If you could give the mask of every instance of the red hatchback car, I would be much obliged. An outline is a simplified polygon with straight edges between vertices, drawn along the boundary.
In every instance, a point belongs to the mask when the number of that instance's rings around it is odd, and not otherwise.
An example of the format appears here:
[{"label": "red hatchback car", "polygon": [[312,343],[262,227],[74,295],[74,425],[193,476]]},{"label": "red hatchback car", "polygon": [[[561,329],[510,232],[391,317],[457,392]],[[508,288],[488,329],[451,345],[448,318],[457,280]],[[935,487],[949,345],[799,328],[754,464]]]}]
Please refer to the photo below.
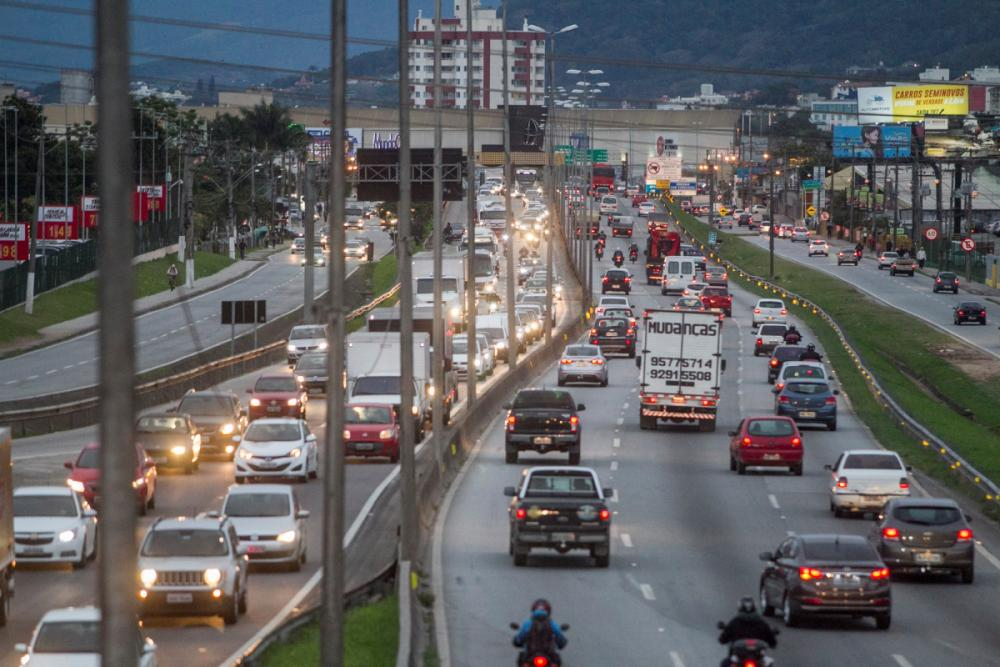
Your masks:
[{"label": "red hatchback car", "polygon": [[265,417],[286,417],[302,419],[306,419],[306,403],[308,399],[308,395],[294,375],[289,373],[265,374],[258,378],[253,388],[246,391],[251,395],[249,403],[249,420]]},{"label": "red hatchback car", "polygon": [[394,406],[386,404],[352,404],[345,407],[345,456],[372,457],[387,457],[391,463],[397,463],[399,456],[399,424]]},{"label": "red hatchback car", "polygon": [[[76,459],[64,462],[64,466],[71,471],[66,483],[72,490],[84,497],[88,504],[97,509],[101,506],[100,466],[100,449],[98,444],[93,443],[84,447]],[[155,464],[142,447],[137,445],[135,449],[136,455],[136,467],[132,485],[135,490],[139,515],[145,515],[147,510],[155,508],[155,495],[157,480],[157,470]]]},{"label": "red hatchback car", "polygon": [[803,469],[803,456],[802,437],[794,421],[788,417],[768,416],[744,418],[741,422],[737,430],[730,432],[730,469],[741,475],[745,474],[747,467],[787,467],[793,475],[801,476]]}]

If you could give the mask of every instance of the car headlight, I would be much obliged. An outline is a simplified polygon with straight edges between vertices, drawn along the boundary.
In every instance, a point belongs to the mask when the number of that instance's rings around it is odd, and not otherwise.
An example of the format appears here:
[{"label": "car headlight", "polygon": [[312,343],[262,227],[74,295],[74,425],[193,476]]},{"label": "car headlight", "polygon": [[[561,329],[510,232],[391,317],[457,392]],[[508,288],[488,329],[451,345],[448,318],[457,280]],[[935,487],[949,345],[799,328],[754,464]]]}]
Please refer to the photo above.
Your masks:
[{"label": "car headlight", "polygon": [[71,479],[67,479],[67,484],[70,489],[75,492],[81,494],[85,492],[85,485],[81,482],[77,480]]},{"label": "car headlight", "polygon": [[453,306],[450,312],[452,318],[457,319],[461,317],[461,308],[458,306]]},{"label": "car headlight", "polygon": [[144,484],[145,480],[142,476],[139,478],[132,481],[132,485],[133,489],[138,489]]},{"label": "car headlight", "polygon": [[481,362],[480,358],[477,357],[474,362],[474,365],[477,370],[481,368]]},{"label": "car headlight", "polygon": [[411,406],[411,411],[414,416],[418,415],[419,411],[418,406],[414,405]]},{"label": "car headlight", "polygon": [[524,330],[520,330],[516,332],[516,336],[518,340],[523,340],[524,336]]},{"label": "car headlight", "polygon": [[261,401],[259,399],[255,398],[251,398],[249,402],[250,406],[257,407],[261,405]]},{"label": "car headlight", "polygon": [[291,352],[293,352],[297,350],[297,348],[295,344],[289,343],[287,346],[287,350]]},{"label": "car headlight", "polygon": [[427,393],[429,397],[433,397],[435,394],[435,387],[431,384],[430,383],[427,387]]},{"label": "car headlight", "polygon": [[221,434],[225,435],[229,435],[233,433],[235,429],[235,425],[231,423],[226,423],[221,426],[219,430]]},{"label": "car headlight", "polygon": [[155,569],[143,569],[140,573],[140,579],[145,588],[153,587],[157,580],[157,573]]},{"label": "car headlight", "polygon": [[301,375],[297,375],[296,377],[297,381],[301,383],[305,381],[305,377]]},{"label": "car headlight", "polygon": [[383,440],[389,440],[393,438],[395,434],[393,429],[385,429],[379,432],[379,438]]},{"label": "car headlight", "polygon": [[238,452],[239,458],[246,460],[250,460],[250,459],[254,458],[254,454],[248,450],[244,449],[239,449]]},{"label": "car headlight", "polygon": [[343,438],[346,442],[350,440],[350,431],[346,428],[343,432]]},{"label": "car headlight", "polygon": [[319,350],[326,350],[328,347],[328,342],[324,340],[319,342],[318,347]]},{"label": "car headlight", "polygon": [[58,536],[59,542],[64,543],[70,542],[74,540],[76,536],[76,529],[63,530],[65,531],[60,532]]},{"label": "car headlight", "polygon": [[283,543],[291,543],[295,541],[297,536],[297,531],[293,529],[281,533],[276,537],[276,541]]},{"label": "car headlight", "polygon": [[187,447],[183,445],[175,445],[170,450],[172,454],[179,456],[184,455],[187,451]]},{"label": "car headlight", "polygon": [[297,405],[299,401],[298,400],[297,398],[290,398],[286,401],[288,406],[293,406]]},{"label": "car headlight", "polygon": [[204,571],[203,576],[204,581],[208,586],[215,587],[222,581],[222,574],[220,570],[216,568],[209,568]]},{"label": "car headlight", "polygon": [[498,311],[499,307],[499,305],[495,302],[490,302],[489,307],[489,312],[494,313]]},{"label": "car headlight", "polygon": [[301,454],[301,448],[294,448],[289,452],[287,456],[290,458],[298,458]]},{"label": "car headlight", "polygon": [[498,349],[502,349],[506,348],[507,344],[505,340],[499,340],[495,342],[495,347]]}]

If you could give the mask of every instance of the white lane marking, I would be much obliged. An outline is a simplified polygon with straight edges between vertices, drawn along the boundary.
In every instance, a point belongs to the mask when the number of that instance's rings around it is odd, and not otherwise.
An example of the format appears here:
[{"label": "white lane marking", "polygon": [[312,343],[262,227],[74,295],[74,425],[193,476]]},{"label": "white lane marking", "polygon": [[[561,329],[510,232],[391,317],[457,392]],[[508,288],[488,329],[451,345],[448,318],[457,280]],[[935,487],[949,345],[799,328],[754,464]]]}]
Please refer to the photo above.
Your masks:
[{"label": "white lane marking", "polygon": [[673,667],[685,667],[684,663],[676,651],[672,651],[671,650],[669,654],[673,665]]},{"label": "white lane marking", "polygon": [[633,544],[630,535],[626,533],[621,533],[620,538],[624,546],[628,548],[632,548]]},{"label": "white lane marking", "polygon": [[618,470],[618,461],[612,461],[610,465],[610,470],[613,472]]},{"label": "white lane marking", "polygon": [[776,497],[774,494],[768,494],[768,498],[770,503],[774,509],[780,509],[780,506]]},{"label": "white lane marking", "polygon": [[619,425],[623,425],[624,421],[624,418],[620,417],[617,420],[617,424]]},{"label": "white lane marking", "polygon": [[615,492],[612,495],[609,499],[610,503],[619,503],[620,499],[618,490],[617,488],[612,490]]},{"label": "white lane marking", "polygon": [[615,448],[620,448],[621,444],[620,442],[620,438],[615,437],[617,438],[613,438],[612,442],[612,446]]},{"label": "white lane marking", "polygon": [[63,366],[63,370],[67,370],[72,368],[73,366],[74,365],[71,364]]},{"label": "white lane marking", "polygon": [[913,667],[912,663],[911,663],[903,656],[899,654],[893,654],[892,656],[896,663],[901,667]]},{"label": "white lane marking", "polygon": [[38,378],[39,377],[36,373],[36,375],[32,375],[27,377],[26,379],[29,380],[34,380]]},{"label": "white lane marking", "polygon": [[640,584],[640,590],[644,598],[649,601],[653,601],[656,599],[652,588],[649,584]]},{"label": "white lane marking", "polygon": [[17,380],[9,380],[4,383],[6,385],[16,384],[19,381]]},{"label": "white lane marking", "polygon": [[622,408],[622,410],[623,412],[629,408],[629,404],[628,402],[624,402]]},{"label": "white lane marking", "polygon": [[1000,569],[1000,559],[999,559],[983,546],[977,542],[975,546],[977,551],[979,555],[987,559],[995,568]]},{"label": "white lane marking", "polygon": [[52,369],[50,370],[45,372],[45,375],[50,375],[54,374],[58,372],[58,369]]}]

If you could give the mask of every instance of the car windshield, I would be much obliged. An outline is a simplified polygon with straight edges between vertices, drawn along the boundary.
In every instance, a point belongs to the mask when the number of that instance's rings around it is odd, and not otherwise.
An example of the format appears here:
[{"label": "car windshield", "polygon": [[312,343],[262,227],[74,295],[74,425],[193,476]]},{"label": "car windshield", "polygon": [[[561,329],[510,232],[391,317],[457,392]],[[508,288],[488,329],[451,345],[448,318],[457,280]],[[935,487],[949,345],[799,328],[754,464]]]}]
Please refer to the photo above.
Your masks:
[{"label": "car windshield", "polygon": [[982,304],[975,302],[962,302],[958,307],[960,308],[974,310],[979,310],[983,308]]},{"label": "car windshield", "polygon": [[524,303],[532,303],[541,305],[545,303],[546,299],[546,295],[542,294],[530,294],[526,295],[523,295],[519,302]]},{"label": "car windshield", "polygon": [[949,272],[942,272],[938,274],[939,278],[946,280],[952,280],[956,278],[956,274]]},{"label": "car windshield", "polygon": [[505,331],[500,327],[482,326],[477,321],[476,329],[478,333],[482,333],[488,336],[492,341],[503,340],[507,338]]},{"label": "car windshield", "polygon": [[626,305],[628,300],[624,297],[602,297],[599,305],[605,306],[618,305],[616,306]]},{"label": "car windshield", "polygon": [[631,318],[633,314],[630,309],[623,309],[609,308],[605,310],[605,315],[611,317],[626,317]]},{"label": "car windshield", "polygon": [[849,469],[904,470],[898,458],[894,454],[871,453],[860,454],[860,453],[848,455],[842,468]]},{"label": "car windshield", "polygon": [[31,649],[32,653],[39,654],[55,653],[60,654],[96,654],[100,653],[99,639],[100,635],[100,621],[71,621],[45,622],[39,627],[35,641]]},{"label": "car windshield", "polygon": [[568,346],[564,352],[564,356],[571,357],[594,357],[598,356],[598,348],[587,346]]},{"label": "car windshield", "polygon": [[94,447],[88,447],[81,452],[76,462],[75,467],[85,469],[97,469],[100,465],[100,453],[98,448]]},{"label": "car windshield", "polygon": [[307,371],[325,371],[327,367],[327,360],[324,354],[321,353],[317,354],[307,354],[300,358],[295,367],[296,372]]},{"label": "car windshield", "polygon": [[296,380],[293,376],[266,376],[258,379],[254,388],[256,392],[294,392],[298,391],[298,384]]},{"label": "car windshield", "polygon": [[782,372],[783,379],[811,378],[822,379],[826,379],[825,369],[821,366],[817,365],[808,365],[794,364],[790,365],[786,364]]},{"label": "car windshield", "polygon": [[[433,278],[417,278],[416,294],[433,294],[434,282]],[[457,282],[456,278],[441,277],[441,289],[443,293],[453,293],[458,291]]]},{"label": "car windshield", "polygon": [[214,415],[231,415],[233,411],[231,399],[223,396],[201,395],[191,395],[183,398],[177,409],[178,412],[190,415],[199,415],[203,416]]},{"label": "car windshield", "polygon": [[455,338],[452,343],[452,347],[453,353],[466,354],[468,350],[468,343],[466,338]]},{"label": "car windshield", "polygon": [[392,408],[388,406],[347,406],[345,414],[345,421],[349,424],[388,424],[392,423]]},{"label": "car windshield", "polygon": [[787,436],[792,435],[795,430],[794,425],[788,421],[776,419],[751,420],[747,430],[750,435],[764,436],[768,437]]},{"label": "car windshield", "polygon": [[401,385],[399,376],[367,376],[358,378],[355,382],[352,395],[356,396],[363,395],[397,395],[401,393]]},{"label": "car windshield", "polygon": [[626,322],[622,319],[598,319],[595,325],[599,328],[609,328],[622,327],[626,326]]},{"label": "car windshield", "polygon": [[474,275],[477,277],[490,277],[494,275],[494,265],[492,259],[489,255],[475,254],[473,261]]},{"label": "car windshield", "polygon": [[224,514],[231,517],[271,517],[288,516],[290,512],[290,504],[289,495],[282,493],[240,493],[228,495],[223,510]]},{"label": "car windshield", "polygon": [[863,540],[853,540],[839,539],[835,541],[815,541],[803,540],[803,555],[805,560],[812,561],[879,561],[879,558],[873,547]]},{"label": "car windshield", "polygon": [[697,308],[701,306],[701,302],[699,299],[692,297],[685,297],[678,300],[675,305],[679,307],[686,308]]},{"label": "car windshield", "polygon": [[136,430],[142,433],[187,433],[187,420],[179,417],[159,417],[143,417],[138,420]]},{"label": "car windshield", "polygon": [[301,438],[301,431],[298,423],[272,422],[266,422],[254,421],[247,429],[242,440],[249,441],[263,442],[274,441],[295,441]]},{"label": "car windshield", "polygon": [[312,326],[309,327],[296,327],[291,330],[290,336],[290,340],[309,339],[326,339],[326,333],[324,327]]},{"label": "car windshield", "polygon": [[540,474],[536,473],[531,475],[526,492],[525,497],[567,496],[565,495],[587,498],[598,498],[598,492],[592,476],[585,474],[568,475],[564,474],[556,475]]},{"label": "car windshield", "polygon": [[894,252],[885,252],[884,251],[883,256],[887,258],[894,258],[898,257],[898,254]]},{"label": "car windshield", "polygon": [[606,272],[606,276],[610,279],[617,280],[623,279],[629,275],[628,272],[621,270],[610,270]]},{"label": "car windshield", "polygon": [[950,524],[962,520],[962,513],[956,507],[931,506],[904,506],[895,508],[892,515],[894,518],[907,523],[932,526]]},{"label": "car windshield", "polygon": [[805,395],[815,395],[824,394],[829,392],[829,388],[827,384],[818,382],[791,382],[786,387],[787,391]]},{"label": "car windshield", "polygon": [[570,394],[564,391],[546,390],[521,390],[514,399],[513,406],[514,409],[528,408],[574,410],[575,404]]},{"label": "car windshield", "polygon": [[787,330],[784,324],[765,324],[760,327],[759,334],[761,336],[783,336]]},{"label": "car windshield", "polygon": [[782,301],[775,301],[770,300],[759,302],[758,307],[762,309],[781,309],[785,307]]},{"label": "car windshield", "polygon": [[147,557],[211,557],[228,555],[228,549],[223,533],[217,529],[156,529],[149,533],[142,547],[141,555]]},{"label": "car windshield", "polygon": [[13,499],[13,509],[15,517],[78,517],[78,512],[75,500],[70,495],[15,495]]}]

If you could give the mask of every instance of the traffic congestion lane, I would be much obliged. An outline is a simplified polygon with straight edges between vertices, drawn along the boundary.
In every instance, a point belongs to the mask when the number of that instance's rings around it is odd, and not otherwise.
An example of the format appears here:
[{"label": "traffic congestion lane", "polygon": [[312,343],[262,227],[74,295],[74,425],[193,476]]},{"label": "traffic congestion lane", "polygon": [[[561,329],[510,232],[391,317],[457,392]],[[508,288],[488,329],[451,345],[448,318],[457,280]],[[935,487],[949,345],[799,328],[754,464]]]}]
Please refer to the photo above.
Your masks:
[{"label": "traffic congestion lane", "polygon": [[[806,429],[804,477],[770,473],[740,477],[728,471],[728,430],[734,429],[743,415],[773,413],[773,398],[766,383],[766,359],[753,357],[749,315],[755,297],[736,288],[735,318],[726,320],[724,348],[730,363],[723,388],[721,419],[716,434],[703,434],[681,428],[652,432],[638,430],[634,368],[622,388],[622,376],[615,371],[599,405],[584,414],[583,464],[596,468],[604,483],[616,488],[615,543],[610,571],[592,570],[588,558],[548,556],[530,559],[528,569],[514,569],[506,552],[506,504],[499,490],[515,481],[519,468],[502,464],[502,434],[498,426],[483,441],[482,450],[456,495],[444,529],[444,598],[454,664],[463,664],[477,656],[492,663],[512,657],[507,622],[523,618],[532,599],[542,594],[554,602],[556,620],[574,625],[565,657],[569,664],[662,664],[667,654],[675,665],[715,664],[725,652],[716,642],[715,621],[731,618],[740,595],[754,595],[762,566],[755,555],[776,545],[791,531],[868,532],[868,521],[835,520],[826,515],[828,474],[821,467],[845,448],[875,445],[842,400],[837,433]],[[947,614],[935,609],[942,585],[915,582],[895,585],[895,619],[891,632],[876,632],[871,624],[839,621],[783,631],[776,659],[787,664],[892,664],[897,654],[915,665],[925,664],[988,664],[990,642],[974,607],[996,608],[988,593],[996,583],[995,570],[982,575],[975,585],[944,588]],[[943,617],[952,625],[972,628],[958,633],[966,643],[952,649],[937,640]],[[638,308],[673,302],[640,285],[633,293]],[[590,389],[572,389],[575,399],[587,403]],[[543,382],[552,383],[552,368]]]},{"label": "traffic congestion lane", "polygon": [[[244,278],[212,291],[138,317],[135,321],[137,371],[141,372],[167,364],[230,339],[230,327],[219,322],[219,303],[223,300],[266,299],[268,303],[268,318],[273,319],[300,306],[303,301],[303,280],[304,268],[300,266],[301,256],[287,250],[268,257],[265,267]],[[58,393],[94,385],[97,381],[98,335],[96,331],[0,361],[0,374],[5,378],[0,384],[0,402]],[[348,238],[365,235],[376,243],[376,257],[391,249],[389,236],[379,230],[377,221],[367,221],[364,232],[348,232]],[[324,292],[327,282],[327,267],[315,269],[316,293]],[[352,259],[347,261],[349,271],[360,264]],[[238,333],[252,330],[247,326],[240,326]]]},{"label": "traffic congestion lane", "polygon": [[[816,256],[809,258],[806,244],[775,238],[775,255],[810,267],[842,279],[874,298],[923,320],[995,356],[1000,357],[1000,341],[994,320],[989,317],[987,327],[974,324],[958,326],[953,325],[953,309],[956,304],[966,301],[978,301],[985,304],[988,312],[996,305],[981,297],[964,292],[960,284],[958,294],[932,291],[933,279],[918,272],[913,276],[891,276],[888,269],[878,270],[876,261],[865,259],[858,265],[837,265],[835,247],[830,257]],[[763,249],[769,248],[769,239],[765,236],[746,236],[745,239]]]}]

